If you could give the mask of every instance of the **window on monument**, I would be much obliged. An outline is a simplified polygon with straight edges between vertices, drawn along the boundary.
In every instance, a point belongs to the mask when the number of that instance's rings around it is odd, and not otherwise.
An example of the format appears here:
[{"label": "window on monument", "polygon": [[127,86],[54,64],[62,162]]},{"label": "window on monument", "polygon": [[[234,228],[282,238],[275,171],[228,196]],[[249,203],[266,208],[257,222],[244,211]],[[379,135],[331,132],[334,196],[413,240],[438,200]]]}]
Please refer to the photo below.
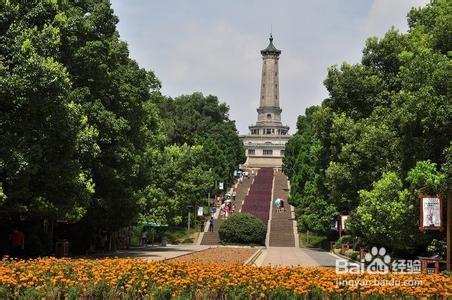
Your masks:
[{"label": "window on monument", "polygon": [[285,151],[284,150],[280,150],[280,155],[283,156],[284,156]]},{"label": "window on monument", "polygon": [[271,149],[263,149],[263,155],[273,155],[273,150]]},{"label": "window on monument", "polygon": [[255,149],[248,149],[248,155],[255,155]]},{"label": "window on monument", "polygon": [[264,99],[264,95],[262,95],[262,99]]},{"label": "window on monument", "polygon": [[278,86],[278,84],[275,84],[276,89]]},{"label": "window on monument", "polygon": [[271,114],[267,114],[267,119],[271,119]]},{"label": "window on monument", "polygon": [[275,76],[277,76],[277,72],[275,72]]},{"label": "window on monument", "polygon": [[272,129],[272,133],[273,135],[275,131],[273,130],[275,129]]},{"label": "window on monument", "polygon": [[271,134],[271,129],[269,128],[267,129],[266,130],[266,134]]}]

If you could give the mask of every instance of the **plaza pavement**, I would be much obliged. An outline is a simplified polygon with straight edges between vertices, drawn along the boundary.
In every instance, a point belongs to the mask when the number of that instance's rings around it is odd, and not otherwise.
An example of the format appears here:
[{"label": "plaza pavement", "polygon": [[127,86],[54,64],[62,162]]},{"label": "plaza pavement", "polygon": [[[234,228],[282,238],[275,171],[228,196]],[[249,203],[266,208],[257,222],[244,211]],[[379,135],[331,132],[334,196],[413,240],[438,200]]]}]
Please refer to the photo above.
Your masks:
[{"label": "plaza pavement", "polygon": [[[305,267],[315,267],[319,266],[330,267],[335,267],[335,261],[338,257],[333,254],[321,250],[304,248],[288,247],[262,247],[262,252],[252,264],[258,266],[292,266],[299,265]],[[169,245],[165,247],[157,246],[152,246],[132,248],[128,250],[121,250],[111,253],[100,254],[89,256],[98,258],[105,257],[118,257],[123,258],[128,257],[137,258],[141,258],[149,260],[161,260],[168,259],[215,247],[225,247],[219,246],[186,244],[184,245]]]},{"label": "plaza pavement", "polygon": [[90,255],[90,257],[100,258],[105,257],[133,258],[141,258],[149,260],[163,260],[172,258],[209,248],[210,246],[187,244],[183,245],[169,245],[165,247],[159,246],[134,247],[127,250],[120,250],[113,252],[106,253],[102,254]]},{"label": "plaza pavement", "polygon": [[335,267],[335,262],[338,257],[330,253],[321,250],[304,248],[288,247],[267,247],[260,256],[254,263],[257,266],[292,266],[299,265],[305,267],[316,267],[320,266],[327,267]]}]

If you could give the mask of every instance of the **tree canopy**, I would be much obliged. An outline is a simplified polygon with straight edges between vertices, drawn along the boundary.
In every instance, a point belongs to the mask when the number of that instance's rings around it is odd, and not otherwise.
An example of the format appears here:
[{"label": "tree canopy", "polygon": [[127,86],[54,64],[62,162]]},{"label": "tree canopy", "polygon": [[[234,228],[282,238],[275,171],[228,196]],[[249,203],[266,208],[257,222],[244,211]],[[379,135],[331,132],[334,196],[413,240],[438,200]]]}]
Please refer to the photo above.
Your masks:
[{"label": "tree canopy", "polygon": [[154,221],[166,224],[179,224],[188,208],[205,203],[209,191],[215,192],[215,180],[231,183],[233,171],[245,157],[234,122],[229,119],[229,108],[215,97],[196,93],[171,99],[160,93],[161,83],[153,72],[142,68],[130,57],[127,44],[121,40],[116,27],[118,21],[108,0],[55,1],[51,0],[39,0],[23,1],[11,0],[0,2],[0,132],[0,213],[12,216],[21,216],[77,222],[91,228],[114,230],[141,220]]},{"label": "tree canopy", "polygon": [[[452,129],[452,103],[447,90],[450,65],[450,39],[446,38],[450,30],[452,6],[449,1],[437,0],[424,7],[411,10],[408,15],[409,30],[404,34],[392,27],[382,38],[372,37],[366,41],[361,63],[352,65],[345,63],[330,68],[324,83],[330,94],[320,105],[308,108],[303,116],[298,119],[297,132],[288,144],[283,166],[292,183],[290,202],[297,206],[301,228],[327,233],[340,213],[351,214],[349,230],[369,242],[395,248],[414,246],[416,239],[410,239],[417,231],[417,216],[418,208],[416,195],[419,191],[419,182],[424,181],[432,193],[444,192],[450,177],[450,156]],[[428,243],[418,236],[418,241]]]}]

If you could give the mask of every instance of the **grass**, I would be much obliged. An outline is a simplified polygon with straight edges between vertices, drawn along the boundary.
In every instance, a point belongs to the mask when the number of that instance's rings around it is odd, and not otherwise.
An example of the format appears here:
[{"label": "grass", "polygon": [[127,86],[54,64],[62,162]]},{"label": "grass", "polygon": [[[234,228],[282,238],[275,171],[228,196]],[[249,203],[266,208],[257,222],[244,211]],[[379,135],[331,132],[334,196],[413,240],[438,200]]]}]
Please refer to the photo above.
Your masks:
[{"label": "grass", "polygon": [[165,232],[165,235],[167,238],[168,243],[173,244],[188,244],[193,243],[196,239],[197,235],[199,234],[198,230],[194,229],[193,228],[188,231],[184,226],[184,228],[178,227],[170,227],[172,228],[168,228]]},{"label": "grass", "polygon": [[[199,234],[198,230],[193,228],[188,231],[186,227],[168,227],[170,228],[159,229],[155,230],[155,229],[148,228],[148,239],[150,244],[152,239],[154,240],[154,244],[159,244],[163,235],[165,235],[167,239],[167,243],[172,244],[189,244],[195,242]],[[133,232],[131,242],[131,246],[140,246],[141,233],[144,226],[133,226]]]},{"label": "grass", "polygon": [[306,232],[299,232],[299,237],[300,247],[303,248],[320,248],[326,250],[330,250],[330,242],[327,236],[321,235],[311,232],[310,231],[308,235]]}]

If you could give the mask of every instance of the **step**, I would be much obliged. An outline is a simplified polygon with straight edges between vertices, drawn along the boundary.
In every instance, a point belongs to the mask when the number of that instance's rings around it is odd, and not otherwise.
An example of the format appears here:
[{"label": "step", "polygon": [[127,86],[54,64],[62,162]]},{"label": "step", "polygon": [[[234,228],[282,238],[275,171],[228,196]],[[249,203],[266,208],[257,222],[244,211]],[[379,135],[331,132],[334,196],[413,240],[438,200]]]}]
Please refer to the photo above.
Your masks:
[{"label": "step", "polygon": [[[273,206],[272,215],[271,225],[269,237],[269,246],[280,247],[295,247],[295,238],[293,230],[293,221],[291,213],[288,204],[285,208],[285,211],[278,212],[275,206]],[[287,178],[284,174],[280,173],[276,173],[275,176],[274,193],[273,198],[283,198],[287,200],[288,196],[288,182]]]}]

